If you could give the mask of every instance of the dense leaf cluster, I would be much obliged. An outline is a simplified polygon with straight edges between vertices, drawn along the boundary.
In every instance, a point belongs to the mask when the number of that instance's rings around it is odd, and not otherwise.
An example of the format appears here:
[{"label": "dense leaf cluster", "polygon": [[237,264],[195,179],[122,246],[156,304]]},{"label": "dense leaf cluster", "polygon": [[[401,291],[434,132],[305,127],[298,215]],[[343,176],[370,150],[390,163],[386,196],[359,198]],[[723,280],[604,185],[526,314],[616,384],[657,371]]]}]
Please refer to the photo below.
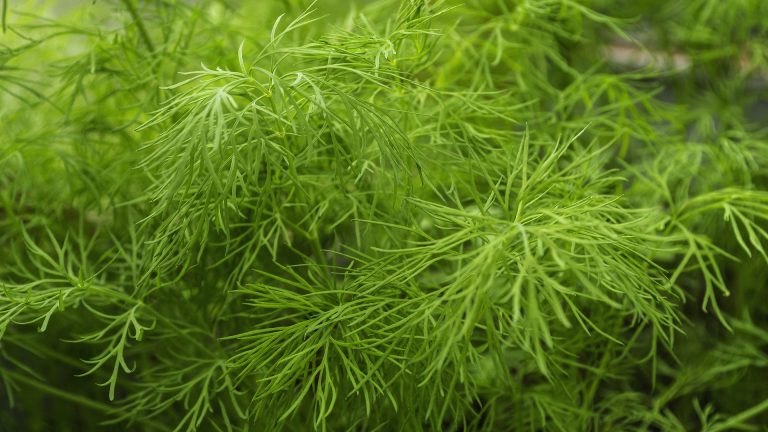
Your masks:
[{"label": "dense leaf cluster", "polygon": [[768,4],[762,0],[493,0],[259,1],[114,0],[93,2],[3,2],[0,46],[0,429],[19,431],[159,430],[164,431],[416,431],[420,430],[499,431],[734,430],[768,424],[768,134]]}]

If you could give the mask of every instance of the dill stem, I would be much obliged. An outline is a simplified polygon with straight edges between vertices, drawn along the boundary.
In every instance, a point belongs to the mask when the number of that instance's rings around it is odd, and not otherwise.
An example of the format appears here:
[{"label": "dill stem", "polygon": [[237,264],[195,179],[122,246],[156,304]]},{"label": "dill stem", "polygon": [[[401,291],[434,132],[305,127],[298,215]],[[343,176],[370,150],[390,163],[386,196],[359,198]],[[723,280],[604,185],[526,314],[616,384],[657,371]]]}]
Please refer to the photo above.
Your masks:
[{"label": "dill stem", "polygon": [[[95,401],[60,389],[18,373],[8,370],[3,372],[14,379],[27,385],[43,391],[55,397],[75,403],[86,408],[102,412],[106,414],[112,414],[116,411],[115,408],[105,403]],[[166,427],[154,421],[147,419],[142,419],[141,422],[143,425],[148,426],[154,430],[167,431]]]},{"label": "dill stem", "polygon": [[128,10],[130,14],[138,28],[140,36],[142,40],[151,53],[155,51],[154,44],[153,44],[146,28],[143,21],[131,0],[122,0],[122,2]]},{"label": "dill stem", "polygon": [[107,404],[99,402],[74,394],[65,391],[21,374],[9,370],[5,370],[4,373],[25,384],[38,389],[44,391],[53,396],[73,402],[88,408],[106,413],[112,413],[115,409]]},{"label": "dill stem", "polygon": [[8,1],[7,0],[3,0],[2,5],[2,11],[0,14],[0,18],[2,22],[2,32],[5,33],[7,28],[7,22],[6,24],[7,14],[7,6]]},{"label": "dill stem", "polygon": [[318,232],[316,227],[312,231],[310,240],[313,253],[317,256],[318,263],[325,267],[327,266],[327,262],[323,253],[322,247],[320,243]]},{"label": "dill stem", "polygon": [[725,422],[715,425],[709,430],[712,432],[718,432],[724,430],[729,430],[734,429],[739,426],[739,424],[759,414],[763,411],[768,410],[768,398],[761,403],[731,417]]}]

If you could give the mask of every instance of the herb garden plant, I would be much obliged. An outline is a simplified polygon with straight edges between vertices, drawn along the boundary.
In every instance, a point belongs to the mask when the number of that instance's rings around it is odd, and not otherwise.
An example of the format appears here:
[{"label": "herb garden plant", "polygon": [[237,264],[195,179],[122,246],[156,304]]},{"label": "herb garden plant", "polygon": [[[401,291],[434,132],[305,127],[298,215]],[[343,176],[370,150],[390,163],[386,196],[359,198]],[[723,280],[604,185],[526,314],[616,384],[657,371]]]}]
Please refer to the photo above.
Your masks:
[{"label": "herb garden plant", "polygon": [[563,0],[189,1],[175,0],[3,1],[0,43],[0,431],[692,431],[768,430],[768,13],[765,0]]}]

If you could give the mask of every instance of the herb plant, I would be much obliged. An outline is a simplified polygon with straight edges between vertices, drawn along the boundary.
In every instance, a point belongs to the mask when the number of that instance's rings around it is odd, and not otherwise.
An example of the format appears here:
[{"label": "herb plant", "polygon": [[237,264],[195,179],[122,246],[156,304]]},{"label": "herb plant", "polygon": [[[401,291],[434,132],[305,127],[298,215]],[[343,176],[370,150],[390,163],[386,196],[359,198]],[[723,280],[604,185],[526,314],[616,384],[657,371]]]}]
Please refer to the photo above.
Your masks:
[{"label": "herb plant", "polygon": [[768,4],[763,0],[494,0],[258,1],[107,0],[80,2],[3,0],[0,62],[0,429],[12,431],[421,431],[611,431],[768,430],[768,132]]}]

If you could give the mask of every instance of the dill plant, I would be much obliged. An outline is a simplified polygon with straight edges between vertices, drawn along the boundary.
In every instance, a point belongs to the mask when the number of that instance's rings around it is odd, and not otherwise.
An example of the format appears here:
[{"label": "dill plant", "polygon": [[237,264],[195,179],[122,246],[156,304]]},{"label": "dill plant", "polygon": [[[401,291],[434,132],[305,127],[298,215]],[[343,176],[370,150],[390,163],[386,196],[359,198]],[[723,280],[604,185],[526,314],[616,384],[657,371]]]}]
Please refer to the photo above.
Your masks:
[{"label": "dill plant", "polygon": [[207,2],[117,0],[92,2],[3,2],[0,56],[0,429],[28,431],[473,430],[756,430],[768,423],[768,310],[766,302],[768,220],[766,109],[768,10],[763,1],[450,0]]}]

